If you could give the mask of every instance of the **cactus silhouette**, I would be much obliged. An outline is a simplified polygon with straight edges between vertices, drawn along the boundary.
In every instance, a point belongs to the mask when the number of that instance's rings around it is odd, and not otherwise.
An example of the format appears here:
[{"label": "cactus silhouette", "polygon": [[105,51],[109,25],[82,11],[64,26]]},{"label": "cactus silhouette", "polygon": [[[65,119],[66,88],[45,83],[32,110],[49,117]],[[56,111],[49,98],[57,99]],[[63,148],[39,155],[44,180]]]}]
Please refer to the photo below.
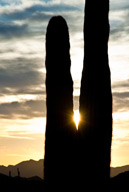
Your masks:
[{"label": "cactus silhouette", "polygon": [[81,121],[80,121],[78,134],[79,134],[79,173],[80,185],[83,189],[87,188],[91,186],[93,187],[97,185],[99,187],[108,181],[110,176],[110,157],[111,149],[112,127],[112,95],[111,90],[110,71],[108,63],[108,49],[109,27],[108,15],[109,9],[109,0],[86,0],[85,10],[84,33],[84,63],[83,67],[81,84],[80,101],[80,107]]},{"label": "cactus silhouette", "polygon": [[9,177],[11,177],[11,171],[9,171]]},{"label": "cactus silhouette", "polygon": [[69,51],[70,51],[69,35],[68,28],[66,22],[63,17],[59,16],[55,16],[50,19],[47,29],[46,38],[46,72],[47,70],[46,77],[46,91],[47,99],[46,97],[47,111],[46,138],[45,142],[45,146],[44,175],[45,181],[48,185],[46,186],[53,186],[57,187],[57,185],[65,186],[72,185],[72,180],[74,180],[75,162],[75,141],[76,130],[75,125],[73,121],[73,83],[70,72],[70,68],[71,64]]},{"label": "cactus silhouette", "polygon": [[20,171],[18,167],[17,170],[18,177],[20,177]]}]

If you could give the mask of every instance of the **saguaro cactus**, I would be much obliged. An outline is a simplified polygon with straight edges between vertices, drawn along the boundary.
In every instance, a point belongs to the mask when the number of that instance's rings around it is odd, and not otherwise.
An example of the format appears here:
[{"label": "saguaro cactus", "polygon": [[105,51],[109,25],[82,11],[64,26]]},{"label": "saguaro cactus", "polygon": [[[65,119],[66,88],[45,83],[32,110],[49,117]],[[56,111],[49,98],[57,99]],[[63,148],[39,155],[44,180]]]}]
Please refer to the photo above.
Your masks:
[{"label": "saguaro cactus", "polygon": [[17,170],[18,177],[20,177],[20,169],[18,167]]},{"label": "saguaro cactus", "polygon": [[81,121],[79,125],[79,177],[83,188],[91,184],[96,187],[95,183],[100,187],[103,183],[107,182],[110,176],[110,160],[112,129],[112,97],[111,90],[110,71],[108,63],[108,49],[109,27],[108,15],[109,9],[109,0],[98,0],[100,1],[92,0],[86,0],[85,10],[84,33],[84,64],[83,68],[81,84],[80,103],[80,107]]},{"label": "saguaro cactus", "polygon": [[74,172],[74,168],[75,157],[74,153],[75,149],[74,142],[76,131],[75,125],[72,118],[73,116],[73,83],[70,72],[71,61],[70,60],[70,48],[68,28],[65,20],[60,16],[56,16],[51,18],[48,25],[47,29],[46,38],[46,68],[47,72],[46,74],[46,78],[47,112],[46,138],[45,145],[45,158],[44,167],[45,165],[44,174],[46,183],[50,186],[55,185],[56,187],[59,185],[68,185],[68,183],[72,183]]}]

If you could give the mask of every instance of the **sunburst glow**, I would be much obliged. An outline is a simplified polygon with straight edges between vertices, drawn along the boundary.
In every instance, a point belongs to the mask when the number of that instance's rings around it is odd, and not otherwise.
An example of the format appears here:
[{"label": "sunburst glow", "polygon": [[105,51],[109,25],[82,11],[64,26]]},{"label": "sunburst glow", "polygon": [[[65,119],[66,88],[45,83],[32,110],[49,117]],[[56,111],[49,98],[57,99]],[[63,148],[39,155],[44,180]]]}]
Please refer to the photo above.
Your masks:
[{"label": "sunburst glow", "polygon": [[76,126],[77,130],[78,129],[78,125],[80,120],[80,117],[79,110],[74,110],[74,117],[73,118],[75,122]]}]

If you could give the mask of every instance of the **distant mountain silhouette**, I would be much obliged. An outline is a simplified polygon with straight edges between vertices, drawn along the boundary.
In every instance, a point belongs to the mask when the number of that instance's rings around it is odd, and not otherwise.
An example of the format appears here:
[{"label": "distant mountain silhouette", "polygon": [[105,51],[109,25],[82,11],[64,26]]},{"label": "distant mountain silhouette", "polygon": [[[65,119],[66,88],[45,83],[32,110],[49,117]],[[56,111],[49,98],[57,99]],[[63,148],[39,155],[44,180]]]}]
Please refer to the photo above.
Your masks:
[{"label": "distant mountain silhouette", "polygon": [[121,173],[118,175],[114,177],[110,180],[110,187],[112,190],[113,191],[120,191],[125,192],[123,191],[128,191],[129,183],[129,171],[128,171]]},{"label": "distant mountain silhouette", "polygon": [[[9,176],[9,172],[11,169],[11,173],[12,177],[16,177],[17,175],[17,170],[18,166],[21,173],[21,177],[27,178],[31,178],[37,176],[35,177],[39,177],[43,179],[44,179],[43,172],[44,163],[44,159],[40,159],[39,161],[32,160],[26,161],[21,162],[15,165],[3,166],[1,164],[0,169],[0,174],[5,174],[3,175]],[[116,167],[111,167],[111,178],[116,176],[122,173],[129,171],[129,165],[124,165],[126,166]],[[76,172],[77,174],[77,167],[75,167]]]},{"label": "distant mountain silhouette", "polygon": [[[46,191],[47,192],[49,190],[45,190],[45,186],[43,180],[40,178],[35,176],[35,177],[26,178],[20,177],[10,177],[6,175],[0,173],[0,189],[3,189],[5,191],[9,190],[15,192],[13,191],[18,191],[20,188],[20,191],[35,191],[33,190],[40,191],[42,188],[42,191]],[[110,179],[110,190],[108,191],[121,191],[123,192],[128,191],[129,175],[129,171],[127,171],[122,173]],[[129,166],[123,166],[124,169],[124,167],[129,168]],[[36,165],[38,162],[39,161],[35,161]],[[28,160],[27,165],[29,162]],[[108,190],[103,190],[106,191]],[[1,165],[0,167],[1,169]]]},{"label": "distant mountain silhouette", "polygon": [[126,166],[116,167],[112,167],[111,170],[110,176],[113,177],[117,176],[119,174],[129,171],[129,165],[124,165]]},{"label": "distant mountain silhouette", "polygon": [[[45,190],[45,188],[43,180],[38,177],[33,177],[26,179],[28,178],[16,177],[12,178],[12,177],[7,176],[3,174],[0,174],[0,187],[5,191],[9,190],[15,192],[13,191],[18,191],[20,188],[20,191],[35,191],[33,190],[40,191],[42,188],[42,191],[46,191],[47,192],[49,190]],[[128,191],[129,175],[129,171],[120,174],[114,177],[110,180],[110,190],[108,191],[121,191],[123,192]],[[106,189],[105,191],[107,191]]]},{"label": "distant mountain silhouette", "polygon": [[43,179],[44,178],[43,171],[44,160],[34,161],[35,160],[30,160],[28,161],[24,161],[20,163],[13,166],[14,165],[10,165],[6,167],[4,166],[0,166],[0,173],[3,174],[8,175],[9,177],[9,172],[11,172],[11,176],[13,177],[18,176],[17,168],[18,169],[19,167],[20,175],[21,177],[30,178],[28,177],[33,177],[37,176]]},{"label": "distant mountain silhouette", "polygon": [[[19,163],[15,165],[10,165],[6,167],[7,166],[0,166],[0,174],[3,174],[7,176],[9,175],[9,171],[11,170],[12,177],[16,177],[17,175],[17,168],[18,166],[21,173],[21,177],[28,178],[37,176],[43,179],[44,179],[43,174],[43,172],[44,160],[42,159],[38,161],[32,160],[24,161]],[[127,166],[115,167],[111,167],[111,177],[114,177],[121,173],[129,171],[129,165],[125,165]],[[77,170],[77,167],[75,167],[75,170]]]}]

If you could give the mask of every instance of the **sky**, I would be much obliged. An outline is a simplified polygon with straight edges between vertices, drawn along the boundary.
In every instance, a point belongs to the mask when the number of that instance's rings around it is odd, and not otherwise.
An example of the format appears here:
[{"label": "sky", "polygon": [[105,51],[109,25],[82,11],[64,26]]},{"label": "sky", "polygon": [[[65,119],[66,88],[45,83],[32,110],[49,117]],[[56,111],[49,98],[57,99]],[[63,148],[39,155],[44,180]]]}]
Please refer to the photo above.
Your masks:
[{"label": "sky", "polygon": [[[74,109],[77,113],[78,107],[78,103],[80,91],[80,84],[83,61],[83,31],[84,9],[84,0],[31,0],[1,0],[0,3],[0,165],[16,164],[22,161],[31,159],[38,160],[43,158],[44,154],[45,127],[46,119],[46,104],[45,81],[46,74],[45,63],[45,39],[46,29],[49,19],[55,15],[62,15],[67,21],[69,29],[71,46],[71,72],[74,83]],[[109,57],[109,63],[111,71],[111,76],[113,99],[113,130],[112,153],[111,166],[120,166],[129,164],[129,88],[129,0],[110,0],[110,13],[109,17],[110,21]]]}]

